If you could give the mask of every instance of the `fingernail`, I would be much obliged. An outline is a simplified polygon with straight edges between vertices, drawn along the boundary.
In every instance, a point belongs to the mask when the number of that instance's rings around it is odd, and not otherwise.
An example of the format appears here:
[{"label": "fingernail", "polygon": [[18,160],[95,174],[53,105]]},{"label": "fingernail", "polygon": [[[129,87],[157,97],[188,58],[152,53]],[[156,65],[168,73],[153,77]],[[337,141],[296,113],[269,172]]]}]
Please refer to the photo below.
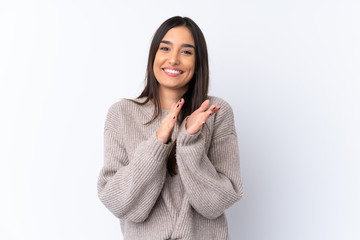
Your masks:
[{"label": "fingernail", "polygon": [[209,113],[210,117],[212,114],[213,113]]},{"label": "fingernail", "polygon": [[179,103],[177,106],[178,109],[179,105]]},{"label": "fingernail", "polygon": [[183,100],[181,99],[178,101],[181,102]]},{"label": "fingernail", "polygon": [[173,116],[173,119],[175,119],[175,116]]},{"label": "fingernail", "polygon": [[216,108],[216,106],[214,106],[213,109],[214,111]]}]

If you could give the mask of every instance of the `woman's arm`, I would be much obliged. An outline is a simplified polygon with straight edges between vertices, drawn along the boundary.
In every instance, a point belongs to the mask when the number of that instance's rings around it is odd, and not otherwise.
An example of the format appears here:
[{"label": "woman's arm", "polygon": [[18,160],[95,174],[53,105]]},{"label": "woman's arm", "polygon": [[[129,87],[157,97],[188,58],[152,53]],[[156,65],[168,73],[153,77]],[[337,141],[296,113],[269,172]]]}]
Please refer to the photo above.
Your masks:
[{"label": "woman's arm", "polygon": [[181,126],[177,140],[177,146],[176,153],[179,172],[189,198],[191,204],[195,210],[206,218],[213,219],[218,217],[223,214],[225,210],[237,201],[242,197],[243,189],[240,174],[240,166],[238,144],[234,123],[234,116],[231,108],[225,101],[219,104],[221,108],[215,116],[214,130],[209,151],[207,154],[205,147],[205,136],[199,131],[192,135],[188,134],[185,129],[185,121]]},{"label": "woman's arm", "polygon": [[131,160],[129,158],[125,148],[124,139],[126,137],[116,130],[114,123],[121,121],[118,119],[119,111],[114,105],[108,112],[104,133],[104,165],[100,173],[98,180],[98,195],[103,204],[117,217],[135,222],[142,222],[147,218],[155,203],[160,193],[164,183],[166,175],[166,158],[169,152],[171,144],[164,144],[158,141],[154,132],[149,138],[138,145]]}]

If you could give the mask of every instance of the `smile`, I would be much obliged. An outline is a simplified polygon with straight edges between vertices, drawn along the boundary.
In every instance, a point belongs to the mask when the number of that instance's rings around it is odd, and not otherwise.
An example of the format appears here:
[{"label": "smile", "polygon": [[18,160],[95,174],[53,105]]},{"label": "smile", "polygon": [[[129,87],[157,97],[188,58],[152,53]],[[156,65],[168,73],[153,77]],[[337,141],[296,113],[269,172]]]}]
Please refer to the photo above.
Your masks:
[{"label": "smile", "polygon": [[169,76],[174,77],[178,76],[184,72],[178,69],[163,68],[162,70]]}]

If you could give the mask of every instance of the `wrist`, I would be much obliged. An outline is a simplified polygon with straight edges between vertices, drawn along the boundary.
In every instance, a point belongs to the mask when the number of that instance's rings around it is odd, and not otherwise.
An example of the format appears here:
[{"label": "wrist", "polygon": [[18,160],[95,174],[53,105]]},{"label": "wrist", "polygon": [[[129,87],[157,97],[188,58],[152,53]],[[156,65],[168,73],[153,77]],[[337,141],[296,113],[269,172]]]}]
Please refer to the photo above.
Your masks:
[{"label": "wrist", "polygon": [[164,144],[168,144],[170,141],[170,139],[165,137],[158,136],[158,132],[156,132],[156,137],[158,140],[159,141]]}]

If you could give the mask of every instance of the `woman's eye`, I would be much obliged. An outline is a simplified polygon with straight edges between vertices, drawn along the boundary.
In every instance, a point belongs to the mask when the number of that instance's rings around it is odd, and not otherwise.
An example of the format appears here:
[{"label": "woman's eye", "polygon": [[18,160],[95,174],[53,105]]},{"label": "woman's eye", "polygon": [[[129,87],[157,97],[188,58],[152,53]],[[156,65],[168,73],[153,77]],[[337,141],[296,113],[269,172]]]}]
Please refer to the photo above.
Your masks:
[{"label": "woman's eye", "polygon": [[184,50],[183,53],[187,55],[191,55],[192,53],[192,52]]},{"label": "woman's eye", "polygon": [[168,51],[170,49],[167,47],[161,47],[160,49],[164,51]]}]

